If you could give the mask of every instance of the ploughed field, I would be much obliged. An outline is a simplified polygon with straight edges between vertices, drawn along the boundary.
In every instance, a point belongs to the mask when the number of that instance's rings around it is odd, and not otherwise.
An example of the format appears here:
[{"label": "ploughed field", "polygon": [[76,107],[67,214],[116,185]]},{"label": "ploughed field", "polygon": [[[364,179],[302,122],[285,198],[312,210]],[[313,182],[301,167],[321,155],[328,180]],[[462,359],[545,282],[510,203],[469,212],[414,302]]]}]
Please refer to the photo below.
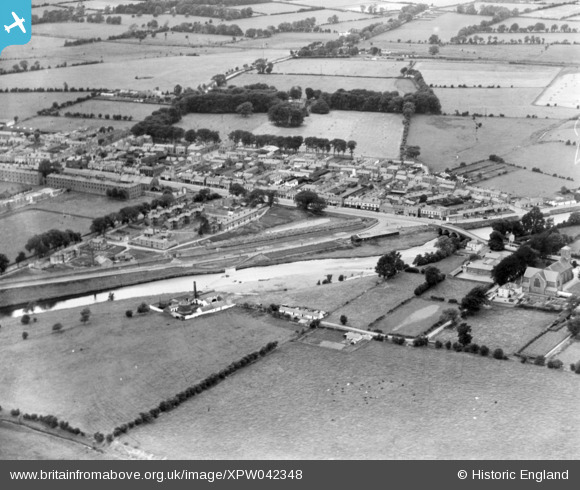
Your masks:
[{"label": "ploughed field", "polygon": [[508,361],[498,361],[468,354],[397,346],[389,343],[372,342],[350,353],[298,343],[288,343],[259,362],[239,372],[216,387],[123,438],[128,443],[167,458],[218,459],[455,459],[459,458],[478,459],[576,459],[580,454],[577,445],[580,417],[575,409],[580,399],[575,375]]}]

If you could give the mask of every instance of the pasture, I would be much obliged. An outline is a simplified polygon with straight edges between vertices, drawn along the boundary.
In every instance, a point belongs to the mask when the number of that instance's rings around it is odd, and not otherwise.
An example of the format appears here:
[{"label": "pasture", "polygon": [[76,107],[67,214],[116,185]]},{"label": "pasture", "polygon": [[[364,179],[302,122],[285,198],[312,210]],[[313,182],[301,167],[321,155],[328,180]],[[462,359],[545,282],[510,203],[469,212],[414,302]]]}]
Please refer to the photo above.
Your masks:
[{"label": "pasture", "polygon": [[[168,414],[122,437],[121,441],[170,459],[461,459],[542,459],[577,458],[580,454],[578,447],[580,416],[576,408],[580,400],[575,375],[506,361],[498,361],[462,353],[409,348],[376,342],[372,342],[350,353],[292,342]],[[534,421],[534,430],[530,430],[530,416]]]},{"label": "pasture", "polygon": [[0,249],[12,262],[20,251],[25,251],[25,246],[29,238],[33,236],[47,231],[51,229],[59,229],[61,230],[70,229],[76,232],[88,233],[92,220],[60,213],[51,212],[40,210],[32,210],[24,208],[23,210],[7,215],[0,216],[0,225],[3,230],[10,230],[10,233],[0,233]]},{"label": "pasture", "polygon": [[420,298],[413,298],[410,303],[404,305],[393,312],[374,325],[372,327],[381,330],[385,333],[403,335],[416,337],[422,334],[438,321],[443,310],[447,307],[445,303],[441,302],[430,301]]},{"label": "pasture", "polygon": [[411,93],[416,91],[416,87],[411,80],[402,78],[371,78],[359,76],[352,76],[304,75],[297,75],[277,73],[273,73],[266,77],[255,73],[246,73],[230,81],[238,85],[243,86],[251,84],[264,83],[275,86],[278,90],[288,90],[294,86],[300,86],[304,89],[308,87],[331,93],[341,89],[347,90],[360,89],[370,90],[383,92],[388,91],[397,91],[402,95],[406,93]]},{"label": "pasture", "polygon": [[552,32],[532,32],[530,33],[493,33],[492,38],[494,40],[497,36],[497,41],[501,43],[525,43],[532,38],[540,38],[545,49],[553,43],[559,43],[563,42],[574,43],[580,41],[580,33]]},{"label": "pasture", "polygon": [[54,93],[38,92],[34,93],[8,93],[2,92],[0,95],[0,119],[11,119],[18,115],[19,122],[35,116],[40,109],[50,108],[54,102],[61,103],[76,99],[85,94],[56,92]]},{"label": "pasture", "polygon": [[130,25],[116,25],[103,23],[99,24],[93,23],[87,23],[68,22],[64,23],[42,23],[34,26],[34,36],[47,36],[66,39],[91,38],[93,37],[106,39],[110,36],[119,35],[127,31]]},{"label": "pasture", "polygon": [[478,86],[486,87],[490,85],[498,85],[503,88],[531,88],[546,87],[558,74],[561,68],[548,66],[532,65],[516,65],[504,63],[469,63],[449,61],[421,61],[416,64],[415,68],[421,72],[428,84],[441,85],[464,84],[469,87]]},{"label": "pasture", "polygon": [[[391,114],[348,111],[333,111],[326,115],[312,114],[304,120],[304,124],[297,128],[288,128],[278,127],[269,122],[266,114],[254,114],[246,119],[236,114],[187,114],[177,125],[187,130],[191,129],[206,128],[219,131],[223,140],[232,130],[239,129],[250,131],[256,134],[267,134],[287,136],[299,135],[304,137],[322,135],[330,139],[338,138],[358,141],[354,156],[385,157],[397,157],[402,133],[402,115]],[[373,131],[360,131],[360,127],[372,127]]]},{"label": "pasture", "polygon": [[550,107],[543,104],[533,104],[542,93],[543,89],[538,87],[533,88],[453,88],[433,88],[439,99],[445,113],[454,114],[456,110],[460,113],[468,110],[470,114],[477,113],[498,116],[503,113],[507,117],[524,118],[529,115],[544,118],[559,119],[573,117],[578,114],[579,110],[561,106],[554,107],[553,102]]},{"label": "pasture", "polygon": [[580,362],[580,342],[576,341],[571,341],[562,351],[555,356],[555,358],[561,360],[564,364],[565,368],[568,368],[572,363],[576,364],[576,363]]},{"label": "pasture", "polygon": [[[95,431],[109,432],[116,426],[133,419],[141,412],[157,406],[160,402],[272,341],[284,342],[294,335],[293,326],[287,322],[233,308],[219,313],[184,322],[158,313],[135,314],[135,318],[126,318],[125,311],[136,308],[142,301],[155,302],[157,297],[91,304],[92,315],[86,326],[80,323],[80,308],[64,311],[47,312],[35,316],[38,321],[25,327],[30,337],[24,342],[20,336],[24,328],[18,319],[3,319],[0,334],[0,380],[3,387],[3,406],[17,407],[28,413],[52,414],[91,434]],[[62,323],[63,330],[56,334],[51,331],[56,322]]]},{"label": "pasture", "polygon": [[[271,49],[277,49],[296,50],[314,42],[320,42],[324,43],[336,39],[336,34],[332,33],[289,33],[280,33],[267,39],[259,38],[240,38],[237,43],[230,46],[242,48],[257,48],[268,47]],[[322,62],[323,60],[317,60]]]},{"label": "pasture", "polygon": [[411,41],[415,42],[419,41],[426,42],[432,34],[436,34],[443,42],[448,42],[450,38],[456,36],[459,30],[463,27],[486,20],[491,20],[490,16],[475,16],[453,13],[445,13],[433,18],[423,18],[417,19],[405,24],[398,28],[379,35],[360,45],[367,48],[370,43],[380,43],[383,41],[396,41],[399,39],[403,42]]},{"label": "pasture", "polygon": [[281,2],[269,2],[267,3],[260,3],[244,5],[240,5],[238,6],[234,5],[228,8],[236,9],[240,10],[241,9],[252,8],[253,12],[254,12],[253,17],[260,15],[268,15],[286,13],[291,12],[295,12],[299,10],[304,7],[303,2],[299,2],[296,6],[291,3]]},{"label": "pasture", "polygon": [[[73,112],[78,112],[90,114],[92,113],[96,115],[101,114],[132,116],[134,121],[138,121],[142,120],[153,112],[161,108],[166,106],[153,104],[132,102],[128,101],[111,101],[99,99],[92,99],[62,110],[61,113],[68,111]],[[103,125],[109,121],[102,120]]]},{"label": "pasture", "polygon": [[116,129],[125,129],[129,130],[135,123],[131,121],[122,121],[110,119],[100,119],[96,117],[92,119],[86,118],[76,118],[45,116],[37,116],[27,120],[22,124],[18,123],[18,127],[33,129],[38,129],[44,132],[69,132],[81,129],[91,129],[105,127],[112,127]]},{"label": "pasture", "polygon": [[287,51],[273,50],[245,50],[236,54],[234,61],[230,52],[208,50],[199,56],[175,56],[160,58],[136,59],[117,61],[42,71],[42,78],[35,72],[16,73],[3,76],[3,83],[9,87],[26,87],[35,88],[39,86],[61,88],[66,81],[70,86],[89,85],[113,89],[125,89],[146,90],[158,87],[161,91],[172,90],[178,83],[185,87],[196,87],[200,84],[209,82],[212,76],[245,63],[251,63],[263,56],[270,59],[274,59],[287,55]]},{"label": "pasture", "polygon": [[522,16],[527,17],[532,17],[540,19],[553,19],[557,20],[562,19],[576,15],[580,14],[580,6],[576,3],[570,3],[566,5],[562,5],[554,7],[548,9],[538,10],[533,12],[522,14]]},{"label": "pasture", "polygon": [[[517,351],[534,337],[546,329],[555,318],[555,314],[532,310],[525,310],[517,308],[494,305],[489,309],[483,309],[474,315],[462,320],[472,327],[471,334],[473,338],[472,342],[480,345],[485,345],[491,349],[502,348],[507,355],[511,354]],[[456,342],[458,338],[456,329],[445,329],[435,336],[435,340]]]},{"label": "pasture", "polygon": [[[420,159],[436,171],[440,171],[448,167],[457,166],[461,162],[471,163],[488,157],[492,149],[495,154],[504,157],[510,163],[512,157],[523,148],[535,144],[543,133],[558,126],[551,120],[542,119],[484,118],[478,118],[477,123],[481,122],[482,126],[476,130],[474,122],[471,117],[429,116],[421,116],[415,115],[412,121],[408,141],[409,145],[419,145],[421,149]],[[525,165],[530,169],[537,162],[529,162]]]},{"label": "pasture", "polygon": [[576,72],[564,73],[559,76],[547,87],[536,101],[536,105],[547,105],[571,108],[576,109],[576,113],[580,107],[580,73]]},{"label": "pasture", "polygon": [[408,66],[408,63],[389,60],[375,60],[356,58],[337,59],[335,58],[309,59],[292,59],[285,62],[276,67],[276,71],[286,74],[319,75],[338,76],[383,77],[397,77],[401,76],[401,69]]},{"label": "pasture", "polygon": [[516,169],[516,170],[505,175],[483,181],[480,185],[491,188],[510,193],[514,196],[520,196],[522,197],[529,196],[532,191],[534,196],[543,197],[552,197],[565,185],[570,185],[570,183],[550,175],[545,175],[533,172],[529,170]]}]

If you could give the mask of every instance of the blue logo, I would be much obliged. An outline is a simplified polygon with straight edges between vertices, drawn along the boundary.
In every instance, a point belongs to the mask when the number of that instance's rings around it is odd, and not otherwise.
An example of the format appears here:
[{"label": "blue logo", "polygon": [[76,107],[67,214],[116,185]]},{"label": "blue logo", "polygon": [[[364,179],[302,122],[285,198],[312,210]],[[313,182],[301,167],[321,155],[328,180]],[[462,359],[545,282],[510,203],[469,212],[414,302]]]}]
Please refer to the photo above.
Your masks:
[{"label": "blue logo", "polygon": [[13,45],[20,45],[27,44],[31,38],[31,0],[0,0],[0,54],[5,47]]}]

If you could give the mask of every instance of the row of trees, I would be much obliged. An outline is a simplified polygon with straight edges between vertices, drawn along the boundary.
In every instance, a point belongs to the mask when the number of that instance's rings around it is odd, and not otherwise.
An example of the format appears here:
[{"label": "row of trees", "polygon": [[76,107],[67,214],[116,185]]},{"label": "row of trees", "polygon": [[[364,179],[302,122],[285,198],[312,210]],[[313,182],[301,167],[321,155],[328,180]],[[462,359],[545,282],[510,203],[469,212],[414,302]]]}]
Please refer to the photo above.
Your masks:
[{"label": "row of trees", "polygon": [[440,261],[456,252],[461,247],[461,242],[459,238],[447,236],[440,236],[435,245],[439,249],[435,252],[427,252],[424,254],[418,254],[413,261],[413,265],[421,266]]},{"label": "row of trees", "polygon": [[122,200],[127,200],[129,197],[129,192],[125,189],[120,189],[116,187],[112,188],[110,188],[106,190],[106,196],[113,199]]},{"label": "row of trees", "polygon": [[41,257],[47,255],[49,251],[68,246],[72,243],[78,243],[82,241],[81,234],[68,229],[64,231],[52,229],[47,232],[35,235],[29,239],[25,246],[26,250],[35,254]]}]

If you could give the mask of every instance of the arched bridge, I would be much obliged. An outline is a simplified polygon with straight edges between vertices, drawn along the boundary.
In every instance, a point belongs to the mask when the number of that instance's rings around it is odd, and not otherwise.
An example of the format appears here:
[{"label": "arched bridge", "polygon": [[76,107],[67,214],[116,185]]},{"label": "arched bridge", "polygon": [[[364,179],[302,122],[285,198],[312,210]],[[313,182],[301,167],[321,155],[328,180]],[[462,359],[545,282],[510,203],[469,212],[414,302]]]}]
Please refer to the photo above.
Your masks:
[{"label": "arched bridge", "polygon": [[487,244],[488,240],[479,236],[472,232],[456,226],[449,224],[445,223],[438,226],[439,229],[444,230],[448,230],[451,235],[456,234],[454,235],[460,236],[471,239],[483,244]]}]

